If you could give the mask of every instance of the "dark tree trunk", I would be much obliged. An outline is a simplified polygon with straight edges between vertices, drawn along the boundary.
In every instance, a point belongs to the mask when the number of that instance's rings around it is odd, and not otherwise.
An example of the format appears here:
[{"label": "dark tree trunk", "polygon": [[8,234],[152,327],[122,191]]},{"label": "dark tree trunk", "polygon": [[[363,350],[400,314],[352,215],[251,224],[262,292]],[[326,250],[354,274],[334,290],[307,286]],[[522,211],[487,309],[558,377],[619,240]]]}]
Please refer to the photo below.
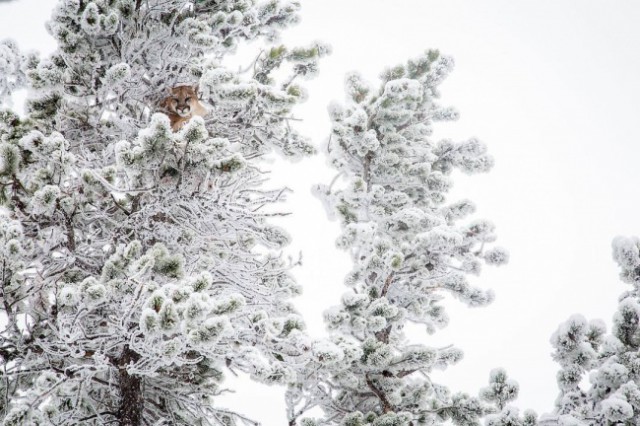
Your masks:
[{"label": "dark tree trunk", "polygon": [[127,372],[127,365],[138,360],[140,355],[133,351],[127,345],[118,360],[119,376],[119,386],[121,398],[118,413],[118,417],[120,426],[140,426],[142,423],[142,416],[144,408],[144,400],[142,390],[142,377],[131,375]]}]

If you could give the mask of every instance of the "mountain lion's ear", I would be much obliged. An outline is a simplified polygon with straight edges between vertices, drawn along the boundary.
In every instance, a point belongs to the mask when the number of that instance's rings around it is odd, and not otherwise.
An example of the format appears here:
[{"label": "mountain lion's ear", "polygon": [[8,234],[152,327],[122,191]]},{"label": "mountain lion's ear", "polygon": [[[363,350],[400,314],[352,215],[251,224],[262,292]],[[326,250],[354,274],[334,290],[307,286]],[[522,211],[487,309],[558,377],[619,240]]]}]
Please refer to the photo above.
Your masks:
[{"label": "mountain lion's ear", "polygon": [[167,95],[171,95],[173,91],[173,88],[169,87],[167,87],[166,86],[165,91]]}]

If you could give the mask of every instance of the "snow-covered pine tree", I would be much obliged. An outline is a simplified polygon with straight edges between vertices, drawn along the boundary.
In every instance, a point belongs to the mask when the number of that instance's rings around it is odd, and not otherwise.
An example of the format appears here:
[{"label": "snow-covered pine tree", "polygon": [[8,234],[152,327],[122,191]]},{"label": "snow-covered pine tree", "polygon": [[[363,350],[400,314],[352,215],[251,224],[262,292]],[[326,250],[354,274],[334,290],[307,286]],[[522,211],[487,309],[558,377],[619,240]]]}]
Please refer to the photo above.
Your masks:
[{"label": "snow-covered pine tree", "polygon": [[27,80],[25,69],[30,60],[37,61],[36,53],[32,53],[28,55],[21,53],[16,43],[11,40],[4,40],[0,42],[0,106],[4,102],[11,105],[11,95],[15,90],[24,86]]},{"label": "snow-covered pine tree", "polygon": [[[517,386],[499,369],[492,373],[490,387],[482,391],[482,397],[453,393],[445,385],[434,383],[429,373],[435,368],[443,368],[460,360],[463,352],[453,347],[438,348],[407,340],[403,330],[407,323],[422,324],[430,334],[447,324],[447,316],[440,301],[448,293],[471,306],[484,306],[492,300],[492,294],[471,285],[466,276],[480,273],[481,264],[499,265],[508,261],[506,250],[488,245],[495,241],[494,225],[484,220],[461,222],[474,211],[474,205],[468,200],[447,203],[445,197],[452,184],[451,174],[456,169],[466,173],[486,172],[494,163],[483,144],[475,139],[459,142],[444,140],[436,142],[431,139],[433,122],[456,119],[456,111],[438,105],[438,86],[450,71],[453,60],[430,50],[423,55],[384,72],[380,89],[376,90],[355,73],[346,78],[347,104],[330,106],[332,132],[328,142],[329,162],[339,173],[330,185],[319,185],[315,191],[324,202],[330,216],[338,218],[343,228],[337,244],[351,254],[354,265],[345,282],[350,289],[343,297],[340,305],[326,311],[325,320],[333,334],[333,344],[315,352],[306,376],[288,390],[290,424],[361,426],[437,425],[441,424],[476,425],[488,413],[491,425],[535,425],[535,415],[529,412],[521,419],[516,410],[505,406],[517,393]],[[306,411],[317,404],[324,410],[322,419],[301,419]]]},{"label": "snow-covered pine tree", "polygon": [[[292,109],[305,95],[297,80],[312,75],[326,48],[320,45],[291,49],[273,44],[280,30],[297,20],[298,2],[286,0],[60,0],[48,25],[60,48],[44,60],[21,55],[10,42],[0,46],[0,94],[5,95],[26,81],[30,93],[25,118],[5,109],[0,115],[0,198],[5,208],[0,216],[1,264],[0,417],[5,425],[228,425],[252,422],[240,415],[214,406],[211,399],[221,392],[223,370],[242,371],[267,384],[291,381],[294,366],[303,362],[308,349],[299,337],[302,324],[288,300],[300,290],[288,272],[293,262],[281,258],[277,250],[289,241],[286,233],[266,222],[285,191],[264,189],[265,174],[258,168],[258,159],[274,148],[290,158],[307,154],[314,149],[286,123]],[[197,84],[210,113],[204,119],[197,116],[176,133],[158,106],[172,87]],[[260,39],[268,44],[246,71],[224,69],[223,61],[241,41]]]},{"label": "snow-covered pine tree", "polygon": [[[621,269],[621,280],[633,287],[620,296],[618,308],[613,318],[613,326],[611,333],[607,333],[605,323],[600,320],[587,321],[582,315],[574,315],[557,329],[551,339],[554,350],[553,357],[561,366],[557,379],[560,390],[554,413],[545,417],[541,424],[550,426],[607,425],[619,425],[632,426],[640,424],[640,238],[616,237],[613,242],[613,258]],[[588,384],[584,379],[588,376]]]}]

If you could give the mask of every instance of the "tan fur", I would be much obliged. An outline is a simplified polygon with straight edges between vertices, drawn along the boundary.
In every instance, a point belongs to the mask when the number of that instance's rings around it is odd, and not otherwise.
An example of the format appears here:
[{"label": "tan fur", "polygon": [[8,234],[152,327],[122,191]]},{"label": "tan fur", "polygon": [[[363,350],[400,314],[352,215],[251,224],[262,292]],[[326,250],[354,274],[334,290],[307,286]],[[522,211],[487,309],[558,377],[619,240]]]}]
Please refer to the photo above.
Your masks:
[{"label": "tan fur", "polygon": [[161,101],[160,106],[165,114],[170,118],[171,126],[173,131],[177,131],[188,121],[194,116],[199,116],[203,117],[209,112],[199,101],[197,95],[197,87],[185,85],[171,88],[168,96]]}]

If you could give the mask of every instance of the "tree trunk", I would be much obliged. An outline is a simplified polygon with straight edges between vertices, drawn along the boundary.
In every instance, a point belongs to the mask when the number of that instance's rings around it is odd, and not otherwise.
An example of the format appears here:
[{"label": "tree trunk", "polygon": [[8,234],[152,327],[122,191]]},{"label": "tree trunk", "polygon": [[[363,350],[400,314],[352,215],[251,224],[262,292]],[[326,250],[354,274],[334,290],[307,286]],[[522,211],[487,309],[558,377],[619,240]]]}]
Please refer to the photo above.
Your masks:
[{"label": "tree trunk", "polygon": [[142,423],[142,416],[144,408],[144,400],[142,390],[142,377],[128,374],[127,367],[131,362],[135,362],[139,359],[139,355],[130,349],[128,344],[118,360],[119,376],[119,386],[121,398],[118,413],[118,417],[120,426],[140,426]]}]

